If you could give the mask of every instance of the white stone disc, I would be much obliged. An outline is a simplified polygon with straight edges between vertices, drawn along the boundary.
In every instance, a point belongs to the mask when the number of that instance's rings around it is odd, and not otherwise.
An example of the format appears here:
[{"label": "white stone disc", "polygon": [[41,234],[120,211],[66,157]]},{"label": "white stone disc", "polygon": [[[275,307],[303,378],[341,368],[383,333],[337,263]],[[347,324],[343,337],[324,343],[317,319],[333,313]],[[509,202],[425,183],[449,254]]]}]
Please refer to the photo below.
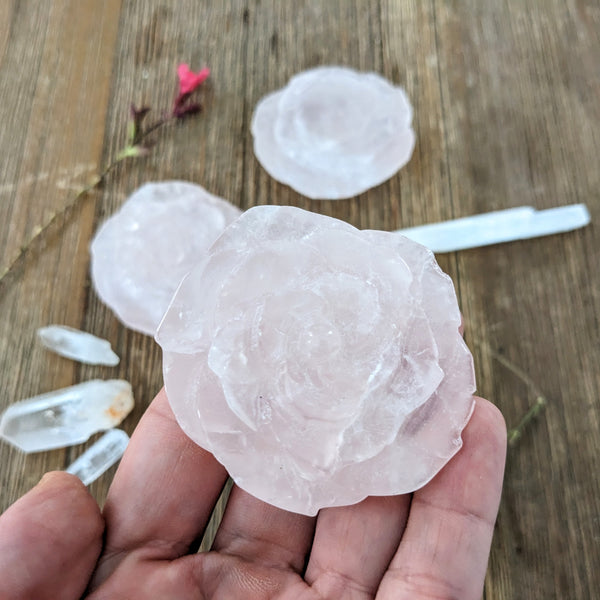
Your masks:
[{"label": "white stone disc", "polygon": [[256,157],[270,175],[308,197],[318,199],[338,199],[352,197],[387,180],[409,161],[415,144],[415,136],[411,127],[412,109],[405,92],[376,73],[360,73],[348,68],[333,66],[313,68],[294,76],[286,87],[268,95],[259,102],[254,113],[251,126]]}]

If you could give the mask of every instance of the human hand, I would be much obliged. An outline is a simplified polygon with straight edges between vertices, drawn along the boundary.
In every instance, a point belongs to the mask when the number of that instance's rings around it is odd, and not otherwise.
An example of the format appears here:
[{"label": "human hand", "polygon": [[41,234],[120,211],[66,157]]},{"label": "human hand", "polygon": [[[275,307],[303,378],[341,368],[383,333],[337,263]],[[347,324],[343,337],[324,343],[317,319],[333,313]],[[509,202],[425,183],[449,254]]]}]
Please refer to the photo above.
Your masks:
[{"label": "human hand", "polygon": [[463,433],[464,447],[429,484],[412,494],[386,497],[370,497],[356,505],[322,510],[316,518],[290,513],[263,503],[234,486],[211,552],[196,554],[193,549],[204,529],[228,475],[220,464],[180,431],[162,390],[139,423],[116,474],[102,513],[81,482],[65,472],[51,473],[0,517],[0,599],[5,600],[75,600],[84,595],[91,600],[179,599],[308,600],[390,600],[438,598],[480,599],[501,491],[506,447],[506,430],[502,416],[492,404],[478,398],[472,418]]}]

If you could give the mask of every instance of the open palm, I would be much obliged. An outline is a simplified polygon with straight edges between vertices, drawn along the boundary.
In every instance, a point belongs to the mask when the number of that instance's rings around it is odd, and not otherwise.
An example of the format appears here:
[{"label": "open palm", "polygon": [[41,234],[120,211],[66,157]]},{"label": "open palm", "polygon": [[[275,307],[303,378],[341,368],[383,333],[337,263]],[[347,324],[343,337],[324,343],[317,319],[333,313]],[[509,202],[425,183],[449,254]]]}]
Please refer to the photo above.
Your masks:
[{"label": "open palm", "polygon": [[78,479],[64,473],[51,473],[0,517],[0,599],[75,600],[83,596],[93,600],[134,600],[138,599],[193,600],[288,600],[382,600],[459,598],[465,600],[480,599],[500,496],[505,456],[506,431],[501,414],[489,402],[478,400],[472,419],[463,434],[464,447],[428,485],[411,495],[369,498],[354,506],[324,509],[314,518],[283,511],[258,500],[234,486],[211,552],[198,554],[194,551],[228,475],[212,456],[189,440],[178,426],[162,391],[140,422],[115,477],[103,513]]}]

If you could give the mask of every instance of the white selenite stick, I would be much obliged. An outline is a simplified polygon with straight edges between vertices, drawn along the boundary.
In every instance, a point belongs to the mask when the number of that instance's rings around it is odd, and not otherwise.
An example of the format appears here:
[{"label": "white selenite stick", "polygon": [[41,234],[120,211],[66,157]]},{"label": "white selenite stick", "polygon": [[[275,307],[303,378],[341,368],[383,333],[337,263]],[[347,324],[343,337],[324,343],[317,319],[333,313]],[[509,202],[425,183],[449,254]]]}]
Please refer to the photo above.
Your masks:
[{"label": "white selenite stick", "polygon": [[537,210],[527,206],[492,212],[431,224],[398,230],[397,232],[427,247],[437,253],[442,253],[543,236],[569,231],[583,227],[590,223],[590,215],[587,207],[582,203],[544,210]]}]

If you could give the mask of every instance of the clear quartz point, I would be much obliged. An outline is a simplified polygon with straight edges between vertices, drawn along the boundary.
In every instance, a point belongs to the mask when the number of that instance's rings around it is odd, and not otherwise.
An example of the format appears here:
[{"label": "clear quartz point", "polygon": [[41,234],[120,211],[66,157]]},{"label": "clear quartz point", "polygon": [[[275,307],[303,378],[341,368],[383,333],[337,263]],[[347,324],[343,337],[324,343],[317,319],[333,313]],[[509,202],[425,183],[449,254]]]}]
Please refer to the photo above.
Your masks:
[{"label": "clear quartz point", "polygon": [[131,385],[125,380],[92,380],[77,385],[57,390],[18,402],[8,407],[4,412],[0,420],[0,437],[25,452],[38,452],[73,445],[84,442],[94,433],[115,427],[131,412],[134,402]]},{"label": "clear quartz point", "polygon": [[37,330],[37,334],[42,344],[48,349],[60,355],[86,364],[115,366],[121,361],[111,348],[110,342],[85,332],[70,327],[58,325],[51,325]]},{"label": "clear quartz point", "polygon": [[97,479],[120,459],[123,455],[129,442],[129,437],[123,430],[117,429],[112,429],[108,431],[79,457],[65,470],[67,472],[77,476],[86,485],[88,485]]}]

